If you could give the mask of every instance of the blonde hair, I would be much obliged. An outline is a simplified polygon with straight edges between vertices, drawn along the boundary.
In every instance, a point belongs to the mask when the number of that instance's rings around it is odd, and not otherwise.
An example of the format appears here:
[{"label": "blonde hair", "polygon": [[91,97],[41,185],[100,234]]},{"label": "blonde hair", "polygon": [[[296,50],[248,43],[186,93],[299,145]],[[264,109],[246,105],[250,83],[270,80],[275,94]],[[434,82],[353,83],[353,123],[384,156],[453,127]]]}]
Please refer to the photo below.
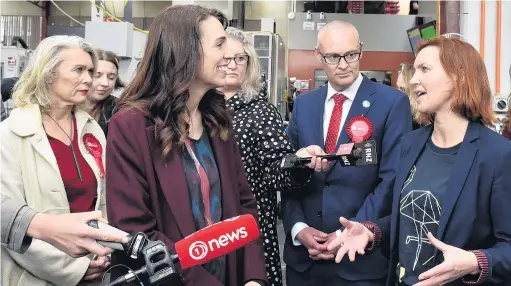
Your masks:
[{"label": "blonde hair", "polygon": [[253,45],[244,34],[243,31],[232,27],[227,27],[226,32],[229,38],[235,40],[239,41],[242,43],[245,53],[248,55],[249,59],[247,64],[245,77],[241,85],[241,89],[239,95],[246,102],[248,102],[258,95],[263,86],[261,79],[261,73],[259,59],[258,55]]},{"label": "blonde hair", "polygon": [[410,83],[415,71],[413,65],[408,63],[400,63],[400,72],[404,82],[404,86],[397,86],[400,90],[407,94],[410,102],[411,110],[413,118],[415,121],[420,123],[421,117],[418,108],[417,96],[412,85]]},{"label": "blonde hair", "polygon": [[91,56],[94,66],[97,64],[97,56],[95,51],[91,44],[81,37],[75,36],[60,35],[48,37],[41,41],[31,56],[29,62],[14,88],[13,94],[14,102],[17,107],[22,107],[31,104],[38,104],[42,110],[47,111],[51,104],[51,95],[49,89],[48,82],[57,76],[58,69],[62,61],[61,54],[64,50],[72,48],[79,48],[86,52]]}]

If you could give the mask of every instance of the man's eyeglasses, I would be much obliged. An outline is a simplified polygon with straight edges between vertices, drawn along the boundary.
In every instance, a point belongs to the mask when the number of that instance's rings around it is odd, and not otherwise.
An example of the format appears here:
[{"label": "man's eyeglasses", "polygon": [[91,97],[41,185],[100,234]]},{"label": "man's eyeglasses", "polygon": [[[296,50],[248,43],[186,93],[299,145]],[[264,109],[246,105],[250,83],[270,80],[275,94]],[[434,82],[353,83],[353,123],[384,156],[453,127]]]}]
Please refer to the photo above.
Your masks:
[{"label": "man's eyeglasses", "polygon": [[347,64],[348,63],[352,63],[358,61],[360,58],[361,53],[359,52],[350,52],[344,55],[332,54],[324,54],[320,51],[318,50],[319,53],[323,58],[326,64],[338,64],[343,57]]},{"label": "man's eyeglasses", "polygon": [[249,58],[250,57],[246,54],[238,54],[233,57],[225,57],[223,58],[227,59],[227,64],[228,64],[233,60],[238,65],[242,65],[247,63]]}]

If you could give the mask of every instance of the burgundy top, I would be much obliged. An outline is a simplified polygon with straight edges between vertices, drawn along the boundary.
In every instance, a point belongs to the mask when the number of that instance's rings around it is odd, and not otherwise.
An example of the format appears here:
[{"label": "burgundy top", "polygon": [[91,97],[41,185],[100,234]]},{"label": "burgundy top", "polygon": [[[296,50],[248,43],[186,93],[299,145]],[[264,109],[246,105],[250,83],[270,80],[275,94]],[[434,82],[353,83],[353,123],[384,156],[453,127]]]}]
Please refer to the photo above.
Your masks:
[{"label": "burgundy top", "polygon": [[47,136],[52,149],[57,160],[57,162],[65,188],[70,207],[70,213],[93,211],[95,207],[97,188],[97,182],[94,174],[91,168],[81,154],[78,144],[76,120],[75,120],[73,115],[73,120],[74,136],[72,141],[83,178],[83,182],[80,181],[74,159],[72,151],[70,146],[65,144],[61,141],[48,135]]},{"label": "burgundy top", "polygon": [[506,129],[508,128],[504,127],[502,132],[502,136],[503,136],[508,139],[511,140],[511,133]]}]

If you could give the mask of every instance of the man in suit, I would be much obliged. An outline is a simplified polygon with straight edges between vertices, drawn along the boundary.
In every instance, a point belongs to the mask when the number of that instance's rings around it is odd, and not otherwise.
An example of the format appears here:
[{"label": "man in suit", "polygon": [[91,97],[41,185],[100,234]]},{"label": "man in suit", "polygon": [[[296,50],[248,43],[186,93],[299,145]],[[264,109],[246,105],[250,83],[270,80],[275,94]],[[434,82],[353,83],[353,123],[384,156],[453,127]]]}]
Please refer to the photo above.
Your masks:
[{"label": "man in suit", "polygon": [[287,264],[287,284],[291,286],[352,285],[384,285],[387,268],[387,260],[377,251],[356,259],[356,263],[350,263],[347,259],[336,265],[333,260],[333,252],[328,252],[326,247],[340,232],[339,217],[344,216],[356,221],[364,221],[379,217],[390,213],[391,206],[383,203],[384,199],[391,191],[389,187],[399,153],[398,146],[401,136],[412,130],[412,121],[409,101],[406,95],[391,87],[372,82],[359,72],[359,62],[362,57],[362,44],[359,39],[358,32],[354,26],[345,22],[335,21],[326,25],[319,31],[316,54],[326,73],[329,84],[318,89],[302,95],[296,99],[292,118],[289,127],[289,135],[292,143],[296,149],[316,145],[328,154],[336,152],[340,144],[352,142],[345,128],[353,117],[362,116],[372,124],[373,130],[370,139],[376,142],[378,164],[343,168],[340,163],[333,162],[325,172],[314,172],[309,183],[299,190],[282,194],[284,213],[283,219],[286,236],[284,259]]}]

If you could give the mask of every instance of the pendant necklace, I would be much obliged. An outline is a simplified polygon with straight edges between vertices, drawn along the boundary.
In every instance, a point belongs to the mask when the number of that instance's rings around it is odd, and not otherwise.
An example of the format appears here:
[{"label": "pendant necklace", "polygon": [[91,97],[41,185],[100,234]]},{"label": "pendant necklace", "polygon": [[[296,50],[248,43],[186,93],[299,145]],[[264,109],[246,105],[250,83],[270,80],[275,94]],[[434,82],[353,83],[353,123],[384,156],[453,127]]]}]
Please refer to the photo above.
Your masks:
[{"label": "pendant necklace", "polygon": [[46,114],[47,116],[54,121],[56,125],[60,128],[69,139],[70,141],[70,147],[72,152],[75,165],[77,171],[78,177],[81,182],[83,182],[83,179],[81,170],[78,161],[75,149],[73,145],[73,141],[72,138],[74,131],[74,118],[72,114],[71,117],[71,136],[69,136],[65,130],[58,124],[56,120],[51,117],[47,112]]}]

